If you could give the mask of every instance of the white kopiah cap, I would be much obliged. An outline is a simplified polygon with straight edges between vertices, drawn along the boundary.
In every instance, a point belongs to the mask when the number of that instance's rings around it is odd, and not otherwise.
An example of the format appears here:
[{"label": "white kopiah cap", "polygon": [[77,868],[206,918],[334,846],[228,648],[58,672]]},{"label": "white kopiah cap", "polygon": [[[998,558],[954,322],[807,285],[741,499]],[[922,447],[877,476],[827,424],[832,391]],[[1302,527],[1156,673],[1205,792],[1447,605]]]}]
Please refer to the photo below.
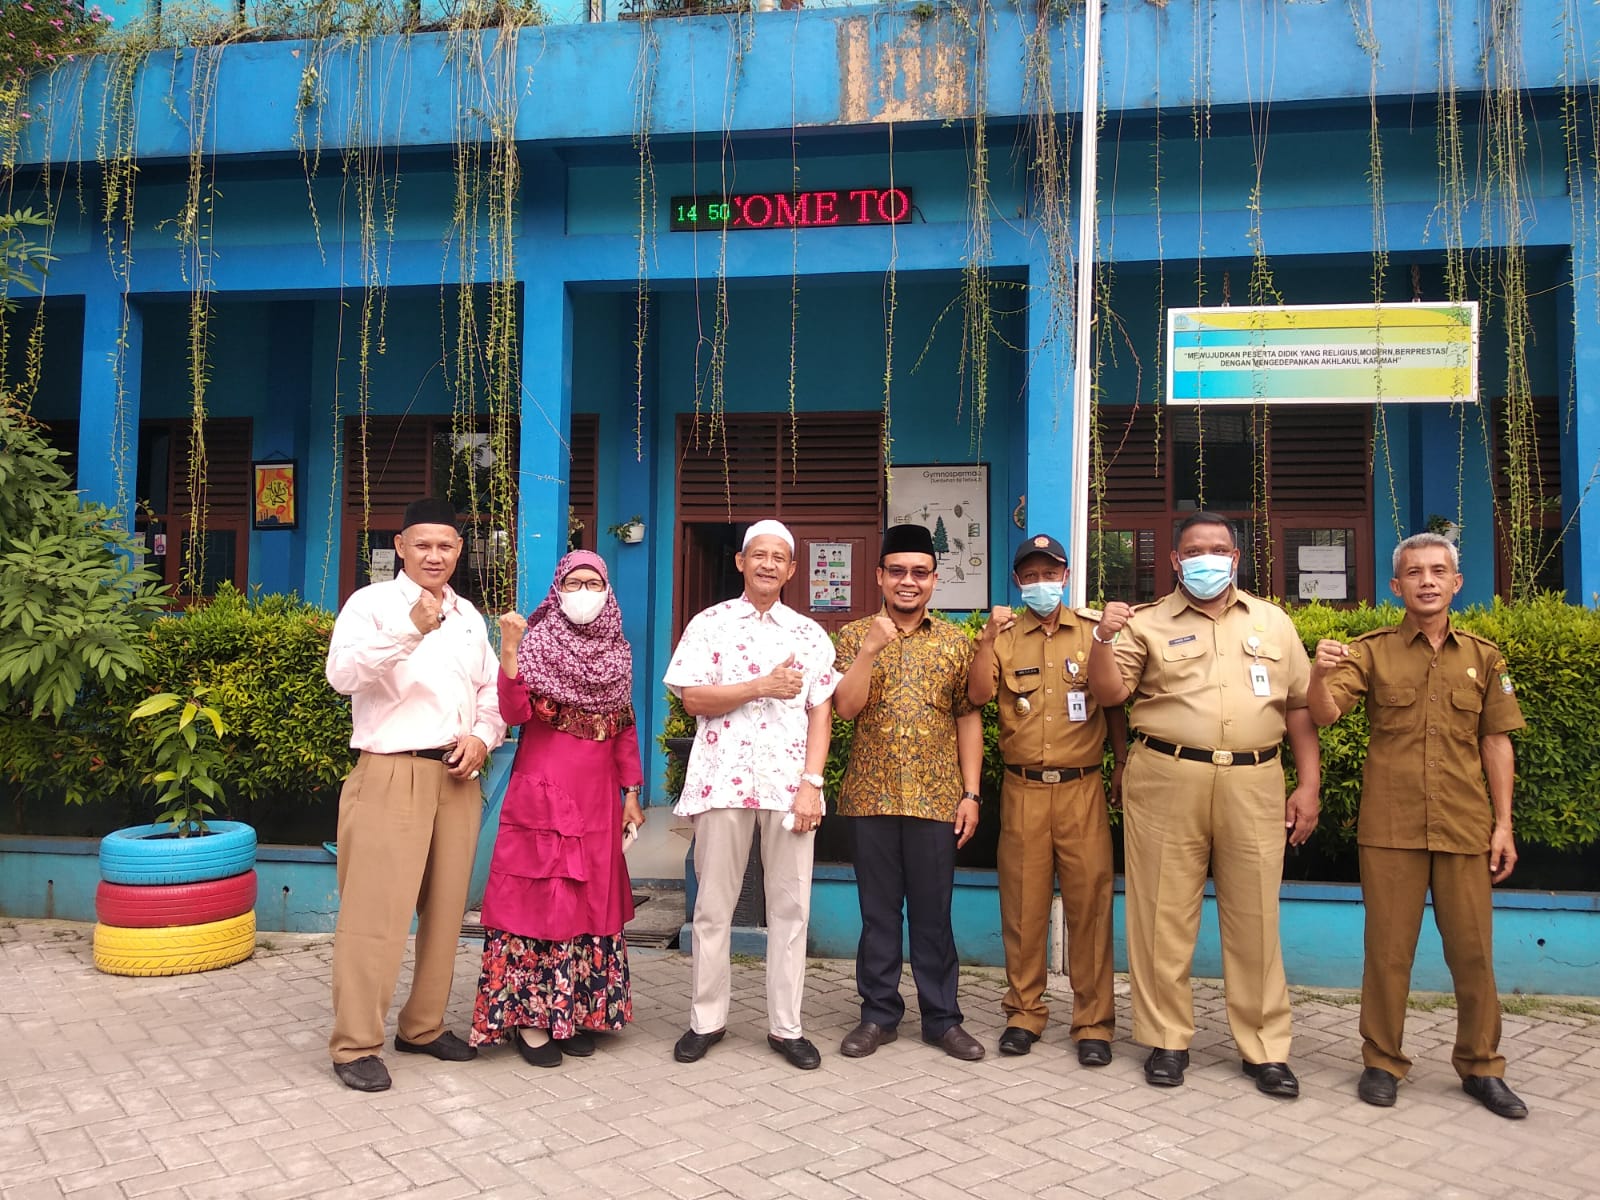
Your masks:
[{"label": "white kopiah cap", "polygon": [[757,537],[765,535],[777,536],[788,544],[792,557],[795,550],[795,542],[791,533],[783,523],[772,519],[765,519],[752,524],[744,535],[741,552]]}]

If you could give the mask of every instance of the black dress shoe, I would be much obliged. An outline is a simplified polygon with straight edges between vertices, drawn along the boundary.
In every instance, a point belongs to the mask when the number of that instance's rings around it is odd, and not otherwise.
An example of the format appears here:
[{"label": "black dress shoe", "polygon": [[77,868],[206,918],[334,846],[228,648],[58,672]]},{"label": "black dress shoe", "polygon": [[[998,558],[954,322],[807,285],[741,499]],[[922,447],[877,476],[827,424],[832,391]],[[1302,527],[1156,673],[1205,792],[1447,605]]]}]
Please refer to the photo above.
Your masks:
[{"label": "black dress shoe", "polygon": [[937,1038],[924,1037],[924,1041],[939,1047],[952,1057],[965,1061],[979,1061],[985,1056],[983,1045],[965,1031],[960,1024],[952,1026]]},{"label": "black dress shoe", "polygon": [[438,1038],[426,1043],[415,1043],[407,1041],[397,1034],[394,1040],[395,1049],[402,1052],[424,1054],[446,1061],[458,1062],[469,1061],[477,1057],[479,1051],[449,1031],[444,1031]]},{"label": "black dress shoe", "polygon": [[1476,1099],[1494,1114],[1509,1119],[1524,1119],[1528,1114],[1527,1107],[1501,1078],[1488,1076],[1467,1076],[1462,1081],[1463,1090]]},{"label": "black dress shoe", "polygon": [[890,1043],[896,1040],[899,1035],[894,1027],[885,1027],[872,1022],[862,1021],[842,1039],[841,1054],[847,1057],[860,1058],[870,1056],[881,1045]]},{"label": "black dress shoe", "polygon": [[1279,1098],[1297,1098],[1299,1094],[1299,1082],[1287,1063],[1267,1063],[1257,1064],[1246,1061],[1241,1063],[1244,1074],[1254,1079],[1259,1092]]},{"label": "black dress shoe", "polygon": [[820,1066],[821,1056],[816,1047],[807,1039],[803,1037],[785,1039],[769,1033],[767,1039],[769,1046],[775,1051],[784,1057],[789,1064],[801,1070],[813,1070]]},{"label": "black dress shoe", "polygon": [[1113,1059],[1110,1042],[1102,1039],[1085,1039],[1077,1041],[1077,1055],[1080,1065],[1087,1067],[1099,1067],[1109,1065]]},{"label": "black dress shoe", "polygon": [[575,1057],[588,1057],[594,1054],[595,1044],[593,1037],[585,1031],[576,1030],[572,1037],[563,1039],[552,1039],[562,1054]]},{"label": "black dress shoe", "polygon": [[1357,1090],[1359,1098],[1367,1104],[1379,1107],[1392,1107],[1396,1102],[1398,1078],[1382,1068],[1366,1067],[1360,1077]]},{"label": "black dress shoe", "polygon": [[1027,1055],[1031,1050],[1033,1043],[1039,1040],[1039,1035],[1019,1027],[1007,1027],[999,1037],[998,1048],[1001,1054],[1012,1056]]},{"label": "black dress shoe", "polygon": [[553,1040],[549,1039],[536,1046],[530,1044],[523,1036],[523,1030],[519,1029],[512,1032],[512,1037],[522,1058],[530,1065],[543,1068],[553,1068],[560,1065],[562,1058],[561,1050]]},{"label": "black dress shoe", "polygon": [[1187,1050],[1178,1050],[1155,1048],[1151,1052],[1144,1065],[1144,1072],[1147,1082],[1153,1086],[1174,1087],[1182,1085],[1184,1081],[1184,1073],[1189,1063],[1189,1054]]},{"label": "black dress shoe", "polygon": [[338,1079],[351,1089],[363,1092],[377,1092],[390,1089],[391,1078],[382,1060],[377,1055],[368,1055],[346,1063],[334,1063],[333,1068]]},{"label": "black dress shoe", "polygon": [[692,1063],[700,1060],[712,1046],[723,1039],[725,1030],[718,1030],[711,1033],[702,1034],[689,1029],[681,1036],[675,1045],[673,1053],[675,1060],[681,1063]]}]

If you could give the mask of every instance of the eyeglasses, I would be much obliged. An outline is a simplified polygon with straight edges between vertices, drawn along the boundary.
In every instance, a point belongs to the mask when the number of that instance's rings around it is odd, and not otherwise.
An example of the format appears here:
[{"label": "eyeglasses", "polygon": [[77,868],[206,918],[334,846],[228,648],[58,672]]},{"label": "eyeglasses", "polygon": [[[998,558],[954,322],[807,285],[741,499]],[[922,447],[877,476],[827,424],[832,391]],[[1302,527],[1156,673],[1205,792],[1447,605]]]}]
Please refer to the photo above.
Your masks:
[{"label": "eyeglasses", "polygon": [[564,593],[574,593],[584,590],[595,592],[602,592],[606,590],[606,584],[604,580],[597,578],[591,579],[567,579],[562,581],[559,586],[559,590]]},{"label": "eyeglasses", "polygon": [[910,568],[903,566],[895,565],[881,568],[887,577],[893,580],[903,579],[908,576],[917,583],[923,583],[935,575],[936,571],[923,567]]}]

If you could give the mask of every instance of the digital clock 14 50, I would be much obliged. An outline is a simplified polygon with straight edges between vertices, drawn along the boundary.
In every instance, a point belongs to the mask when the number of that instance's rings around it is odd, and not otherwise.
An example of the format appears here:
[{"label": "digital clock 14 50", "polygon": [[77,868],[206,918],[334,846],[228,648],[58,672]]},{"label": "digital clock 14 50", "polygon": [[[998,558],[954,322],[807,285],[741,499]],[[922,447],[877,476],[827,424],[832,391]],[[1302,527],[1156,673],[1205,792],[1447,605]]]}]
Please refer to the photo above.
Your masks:
[{"label": "digital clock 14 50", "polygon": [[898,224],[908,219],[912,208],[911,189],[898,187],[809,190],[794,192],[760,192],[744,194],[711,194],[673,197],[669,208],[671,232],[811,228]]}]

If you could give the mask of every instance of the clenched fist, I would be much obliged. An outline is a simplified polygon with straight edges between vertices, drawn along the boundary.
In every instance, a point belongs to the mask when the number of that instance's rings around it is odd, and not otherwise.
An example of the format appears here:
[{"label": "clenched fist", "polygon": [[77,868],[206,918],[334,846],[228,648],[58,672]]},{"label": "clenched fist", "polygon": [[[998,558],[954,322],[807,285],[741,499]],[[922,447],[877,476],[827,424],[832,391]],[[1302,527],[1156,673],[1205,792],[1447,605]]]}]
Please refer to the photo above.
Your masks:
[{"label": "clenched fist", "polygon": [[1133,610],[1128,604],[1120,601],[1111,601],[1104,608],[1098,627],[1100,641],[1108,642],[1127,625]]},{"label": "clenched fist", "polygon": [[997,605],[991,611],[982,631],[981,637],[984,642],[992,642],[998,634],[1003,632],[1015,623],[1014,609],[1004,605]]},{"label": "clenched fist", "polygon": [[514,611],[509,611],[500,615],[499,622],[501,637],[501,665],[506,675],[515,678],[517,674],[517,655],[521,641],[527,629],[527,621],[523,615]]},{"label": "clenched fist", "polygon": [[1331,670],[1339,666],[1349,654],[1349,649],[1345,644],[1333,639],[1321,639],[1317,645],[1312,664],[1313,669],[1319,673]]},{"label": "clenched fist", "polygon": [[879,614],[873,621],[862,642],[861,652],[869,657],[874,656],[895,640],[898,632],[896,625],[887,615]]},{"label": "clenched fist", "polygon": [[424,590],[410,610],[410,618],[419,632],[425,635],[439,628],[444,620],[441,601],[430,592]]}]

